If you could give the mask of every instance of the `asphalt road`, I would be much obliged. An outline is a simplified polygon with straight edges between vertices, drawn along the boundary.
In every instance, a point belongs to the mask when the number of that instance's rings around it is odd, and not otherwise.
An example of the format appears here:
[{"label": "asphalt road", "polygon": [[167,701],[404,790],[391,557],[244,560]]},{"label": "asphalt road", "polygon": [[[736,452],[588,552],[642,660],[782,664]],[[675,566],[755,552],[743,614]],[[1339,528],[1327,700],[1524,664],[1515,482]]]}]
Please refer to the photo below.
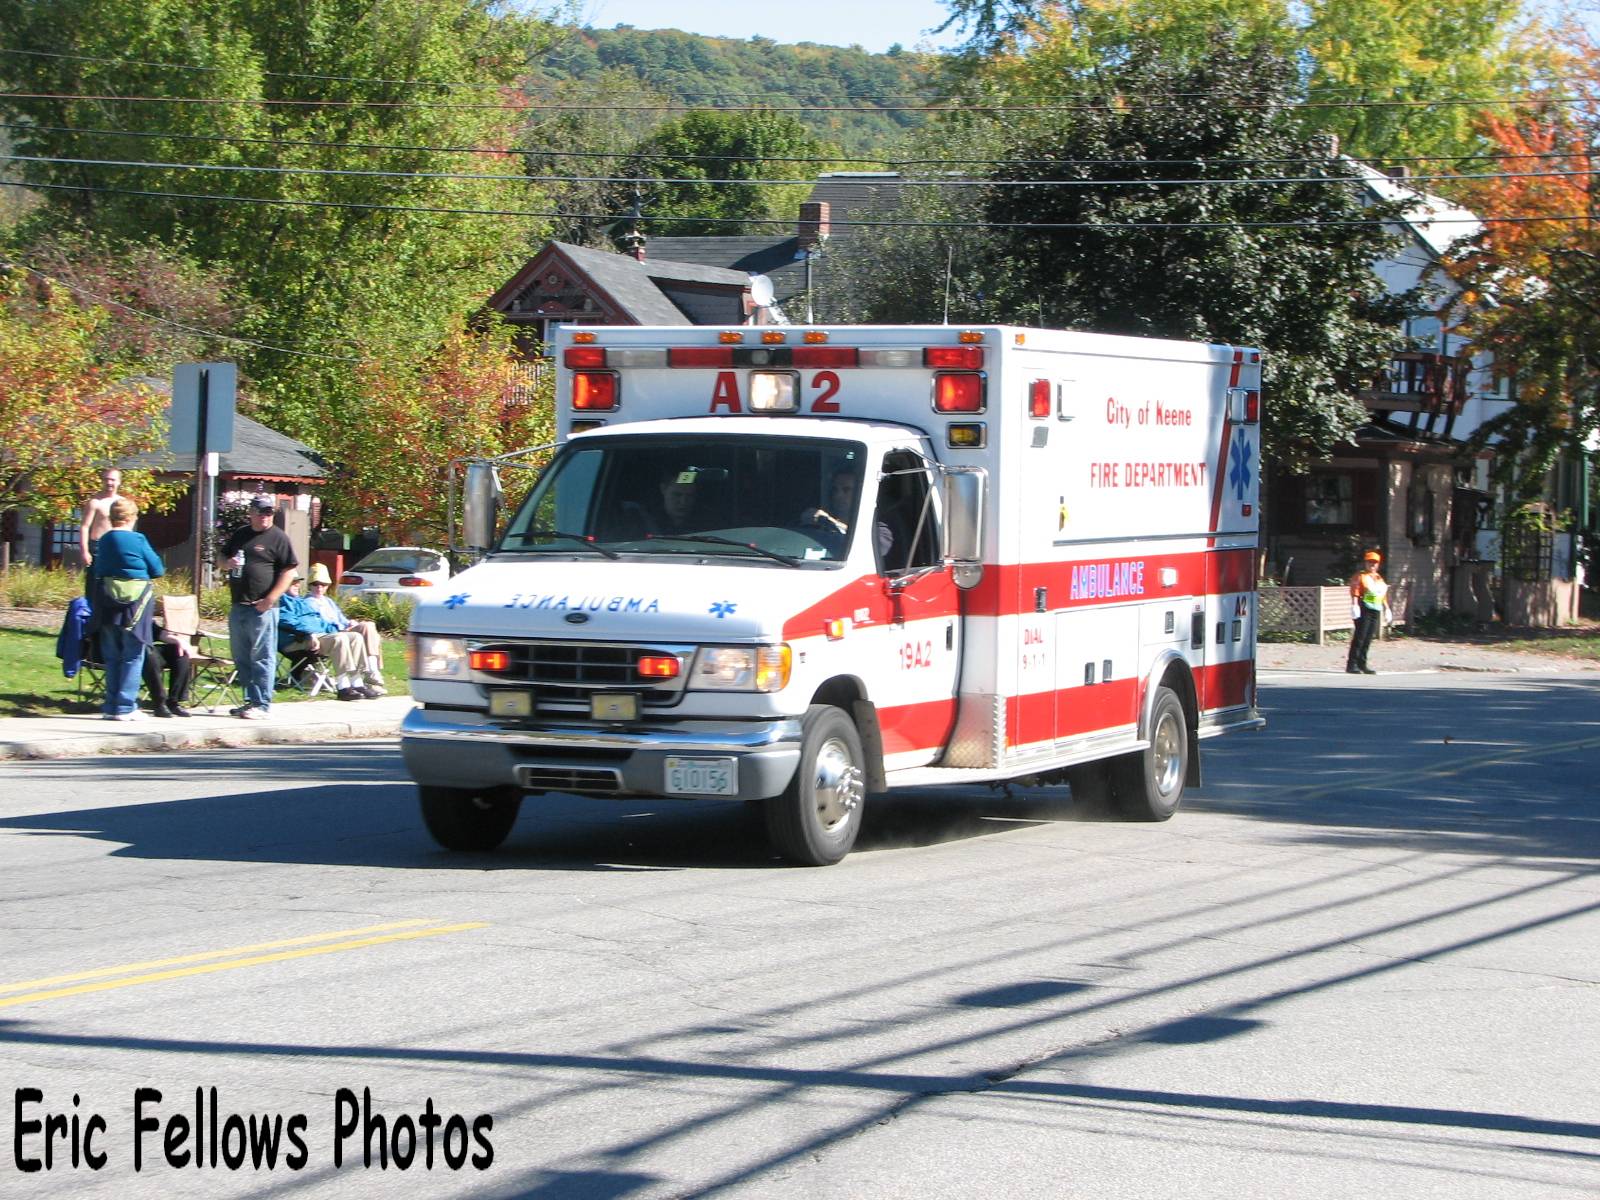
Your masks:
[{"label": "asphalt road", "polygon": [[[0,765],[0,1196],[469,1195],[619,1200],[637,1197],[1440,1197],[1482,1199],[1600,1196],[1600,679],[1431,675],[1368,677],[1280,675],[1263,690],[1270,729],[1206,743],[1206,783],[1168,825],[1132,826],[1074,806],[1063,793],[898,795],[874,807],[857,853],[824,871],[779,867],[737,805],[530,801],[507,849],[493,856],[449,857],[426,840],[391,744],[291,747]],[[251,1116],[283,1123],[276,1167],[227,1166]],[[410,1162],[362,1163],[364,1131]],[[47,1113],[63,1118],[43,1161]],[[435,1161],[424,1163],[430,1102]]]}]

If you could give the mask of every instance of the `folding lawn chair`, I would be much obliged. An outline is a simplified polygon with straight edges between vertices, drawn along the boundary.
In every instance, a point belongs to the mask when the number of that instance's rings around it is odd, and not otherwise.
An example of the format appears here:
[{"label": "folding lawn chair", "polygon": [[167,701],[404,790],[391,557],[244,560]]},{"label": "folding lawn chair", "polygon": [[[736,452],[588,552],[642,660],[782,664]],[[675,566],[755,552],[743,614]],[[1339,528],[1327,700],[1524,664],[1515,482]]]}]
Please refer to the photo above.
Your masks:
[{"label": "folding lawn chair", "polygon": [[227,638],[208,633],[200,628],[197,597],[193,595],[166,595],[158,599],[158,611],[161,622],[169,633],[187,638],[192,650],[193,673],[189,697],[191,706],[203,707],[234,706],[244,703]]},{"label": "folding lawn chair", "polygon": [[280,648],[279,675],[276,685],[281,688],[293,688],[304,692],[308,699],[316,697],[321,691],[335,692],[336,688],[329,672],[329,658],[317,650],[313,641],[300,641]]}]

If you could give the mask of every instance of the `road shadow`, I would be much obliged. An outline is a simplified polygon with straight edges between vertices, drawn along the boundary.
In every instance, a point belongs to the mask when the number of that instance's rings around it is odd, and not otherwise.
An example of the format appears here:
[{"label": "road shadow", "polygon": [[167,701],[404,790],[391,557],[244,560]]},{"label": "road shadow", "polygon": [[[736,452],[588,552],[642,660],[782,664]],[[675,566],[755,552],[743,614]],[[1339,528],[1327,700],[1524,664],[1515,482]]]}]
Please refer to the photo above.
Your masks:
[{"label": "road shadow", "polygon": [[[292,748],[294,776],[309,782],[299,786],[285,778],[284,747],[22,763],[18,775],[37,786],[70,784],[113,775],[143,790],[152,784],[192,793],[198,780],[217,779],[218,789],[171,799],[0,818],[0,830],[43,837],[86,836],[117,844],[114,856],[159,859],[391,867],[434,870],[661,870],[778,867],[755,806],[716,800],[609,800],[554,794],[527,797],[508,841],[493,853],[467,854],[441,851],[427,835],[395,745],[388,741]],[[1065,786],[1016,795],[978,787],[945,793],[926,789],[871,798],[855,854],[987,837],[1055,819],[1099,819],[1094,809],[1073,805]]]},{"label": "road shadow", "polygon": [[[1267,730],[1203,742],[1205,787],[1190,790],[1183,811],[1223,813],[1272,824],[1275,837],[1322,845],[1370,845],[1399,849],[1590,862],[1600,860],[1600,796],[1591,767],[1600,751],[1600,680],[1528,680],[1512,686],[1268,686],[1261,692]],[[426,833],[392,741],[302,747],[277,747],[18,764],[14,774],[26,783],[79,783],[88,778],[171,785],[176,799],[0,818],[0,830],[95,837],[119,844],[113,854],[145,858],[377,866],[435,870],[543,870],[736,869],[777,866],[754,807],[722,801],[620,801],[553,795],[528,798],[506,846],[488,855],[439,851]],[[870,799],[856,854],[954,843],[1050,823],[1115,821],[1115,814],[1073,801],[1065,786],[1015,791],[970,787],[900,791]],[[219,786],[194,796],[196,780],[216,779]],[[302,786],[286,780],[285,754]]]},{"label": "road shadow", "polygon": [[1290,836],[1311,844],[1380,846],[1405,850],[1600,861],[1600,791],[1593,766],[1600,758],[1600,680],[1530,679],[1491,688],[1462,684],[1439,686],[1382,682],[1353,687],[1263,685],[1260,704],[1269,724],[1262,733],[1205,742],[1206,787],[1190,793],[1186,807],[1272,822]]}]

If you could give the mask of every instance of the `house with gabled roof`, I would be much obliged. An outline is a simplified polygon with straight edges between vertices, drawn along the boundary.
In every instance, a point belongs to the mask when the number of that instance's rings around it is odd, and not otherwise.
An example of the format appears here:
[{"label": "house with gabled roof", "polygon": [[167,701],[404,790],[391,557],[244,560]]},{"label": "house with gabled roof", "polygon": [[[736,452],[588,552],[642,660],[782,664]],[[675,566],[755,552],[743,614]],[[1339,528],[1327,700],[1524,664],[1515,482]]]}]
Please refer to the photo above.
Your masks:
[{"label": "house with gabled roof", "polygon": [[730,268],[647,256],[643,236],[636,239],[630,253],[619,253],[555,241],[548,243],[488,299],[487,305],[516,329],[529,356],[540,352],[548,331],[558,324],[647,325],[738,325],[749,320],[752,307],[750,273]]},{"label": "house with gabled roof", "polygon": [[1351,442],[1302,475],[1275,477],[1265,509],[1266,571],[1287,584],[1314,584],[1345,575],[1357,548],[1377,548],[1385,555],[1385,571],[1399,600],[1396,618],[1446,608],[1488,620],[1498,605],[1513,623],[1541,623],[1577,612],[1573,539],[1550,539],[1535,563],[1518,562],[1516,575],[1533,577],[1505,581],[1496,522],[1496,500],[1488,480],[1492,451],[1464,457],[1464,439],[1514,403],[1514,383],[1488,353],[1478,352],[1453,328],[1458,322],[1463,293],[1444,265],[1454,245],[1483,228],[1475,213],[1415,187],[1404,168],[1385,171],[1346,157],[1373,201],[1400,204],[1402,216],[1389,224],[1401,247],[1373,267],[1392,295],[1415,292],[1422,301],[1403,329],[1415,348],[1397,354],[1371,387],[1358,395],[1370,417]]}]

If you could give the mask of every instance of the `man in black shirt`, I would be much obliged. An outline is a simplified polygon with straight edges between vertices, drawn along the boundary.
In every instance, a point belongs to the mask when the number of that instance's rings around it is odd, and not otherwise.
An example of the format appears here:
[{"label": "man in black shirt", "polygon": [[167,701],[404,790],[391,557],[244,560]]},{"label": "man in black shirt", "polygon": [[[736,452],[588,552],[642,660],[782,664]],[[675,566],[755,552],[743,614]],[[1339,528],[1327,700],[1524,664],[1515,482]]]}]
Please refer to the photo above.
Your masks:
[{"label": "man in black shirt", "polygon": [[274,610],[299,565],[287,535],[273,524],[275,504],[268,496],[255,496],[249,504],[250,527],[230,534],[222,553],[228,563],[232,598],[228,621],[233,661],[244,686],[246,704],[230,711],[243,719],[263,719],[269,713],[274,690],[277,650],[277,618]]}]

